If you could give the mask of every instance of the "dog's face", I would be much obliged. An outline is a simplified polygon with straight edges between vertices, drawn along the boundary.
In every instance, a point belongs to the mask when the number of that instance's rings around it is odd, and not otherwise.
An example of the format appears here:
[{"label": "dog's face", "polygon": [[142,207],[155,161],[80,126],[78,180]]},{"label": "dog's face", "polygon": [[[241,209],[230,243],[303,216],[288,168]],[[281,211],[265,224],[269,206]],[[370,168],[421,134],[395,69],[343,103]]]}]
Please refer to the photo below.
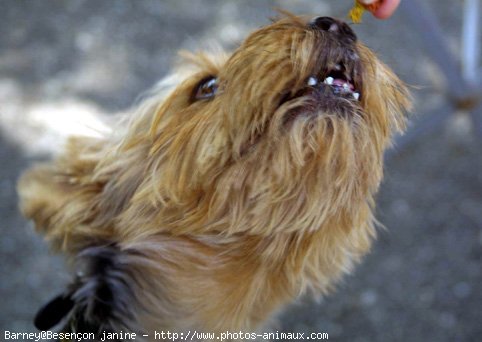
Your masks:
[{"label": "dog's face", "polygon": [[[382,176],[383,151],[389,143],[393,131],[402,129],[405,121],[403,112],[409,103],[408,94],[402,82],[366,47],[358,42],[356,35],[347,24],[327,17],[320,17],[310,21],[295,17],[287,17],[252,33],[230,57],[217,62],[204,55],[191,56],[197,69],[155,108],[154,120],[149,121],[151,174],[150,193],[169,207],[186,205],[193,210],[203,210],[203,225],[226,223],[230,226],[244,224],[247,229],[301,229],[315,229],[330,216],[353,216],[377,188]],[[192,220],[200,215],[186,215],[186,226],[192,226]]]}]

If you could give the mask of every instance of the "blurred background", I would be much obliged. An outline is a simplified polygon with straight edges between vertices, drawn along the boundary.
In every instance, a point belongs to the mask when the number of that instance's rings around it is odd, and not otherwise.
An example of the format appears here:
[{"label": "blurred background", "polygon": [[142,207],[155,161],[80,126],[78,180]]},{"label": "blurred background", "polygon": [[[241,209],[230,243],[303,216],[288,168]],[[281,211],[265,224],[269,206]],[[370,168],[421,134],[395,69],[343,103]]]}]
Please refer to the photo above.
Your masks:
[{"label": "blurred background", "polygon": [[[32,322],[36,309],[60,291],[68,278],[62,259],[49,253],[45,244],[18,212],[15,184],[20,172],[34,161],[47,159],[60,148],[63,137],[90,127],[98,118],[129,110],[139,96],[167,74],[179,49],[197,50],[211,47],[214,41],[228,49],[234,49],[250,31],[268,23],[268,18],[276,15],[274,8],[279,7],[301,14],[345,17],[352,4],[352,0],[280,0],[274,1],[236,0],[136,0],[53,0],[47,1],[1,0],[0,8],[0,331],[35,332]],[[430,113],[448,111],[452,114],[432,131],[427,131],[403,148],[395,147],[387,161],[386,176],[378,197],[377,217],[387,229],[381,231],[372,252],[357,269],[340,284],[336,293],[315,304],[307,298],[292,306],[280,319],[278,330],[289,332],[327,332],[332,341],[482,341],[482,139],[477,136],[469,117],[462,112],[453,110],[443,93],[446,86],[439,70],[426,53],[419,32],[399,10],[389,21],[379,21],[366,14],[363,23],[354,27],[360,39],[375,51],[405,81],[412,86],[415,102],[409,132]],[[456,54],[461,48],[463,1],[423,0],[440,21],[449,49]]]}]

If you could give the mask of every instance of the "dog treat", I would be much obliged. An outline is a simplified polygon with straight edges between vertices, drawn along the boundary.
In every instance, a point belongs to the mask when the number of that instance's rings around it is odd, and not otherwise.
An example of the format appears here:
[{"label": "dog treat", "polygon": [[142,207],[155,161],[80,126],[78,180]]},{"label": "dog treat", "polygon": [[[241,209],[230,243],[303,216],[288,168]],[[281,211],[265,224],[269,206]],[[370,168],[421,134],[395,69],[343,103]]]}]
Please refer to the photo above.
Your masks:
[{"label": "dog treat", "polygon": [[350,11],[348,17],[355,23],[360,23],[364,12],[365,10],[369,10],[370,12],[374,12],[379,8],[382,3],[383,0],[355,0],[354,6],[353,7]]}]

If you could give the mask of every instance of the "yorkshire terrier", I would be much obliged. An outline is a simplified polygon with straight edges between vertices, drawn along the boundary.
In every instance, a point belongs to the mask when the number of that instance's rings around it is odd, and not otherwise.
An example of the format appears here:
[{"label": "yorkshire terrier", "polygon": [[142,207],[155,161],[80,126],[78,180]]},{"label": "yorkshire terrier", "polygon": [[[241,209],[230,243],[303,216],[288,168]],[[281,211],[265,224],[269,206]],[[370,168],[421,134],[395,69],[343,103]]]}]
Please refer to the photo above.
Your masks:
[{"label": "yorkshire terrier", "polygon": [[305,18],[288,14],[251,34],[231,56],[190,55],[180,69],[185,76],[168,92],[158,89],[138,107],[126,123],[103,138],[71,137],[64,153],[54,161],[33,167],[22,176],[18,186],[22,212],[46,238],[54,249],[67,255],[76,273],[69,288],[39,311],[36,326],[45,331],[63,321],[62,331],[92,332],[99,336],[105,332],[127,331],[142,333],[154,340],[154,331],[191,332],[261,331],[275,314],[301,294],[308,292],[323,296],[367,253],[375,236],[374,197],[382,178],[384,150],[391,144],[393,134],[404,129],[410,98],[405,84],[365,46],[346,23],[329,17]]}]

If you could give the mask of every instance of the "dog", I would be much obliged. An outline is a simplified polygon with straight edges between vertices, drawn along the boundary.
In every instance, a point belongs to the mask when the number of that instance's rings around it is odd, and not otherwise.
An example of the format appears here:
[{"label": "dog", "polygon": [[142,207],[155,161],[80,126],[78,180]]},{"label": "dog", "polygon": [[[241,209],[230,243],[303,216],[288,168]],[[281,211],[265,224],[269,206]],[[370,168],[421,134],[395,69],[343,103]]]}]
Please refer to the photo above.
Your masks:
[{"label": "dog", "polygon": [[404,131],[411,98],[406,85],[364,45],[345,22],[329,17],[307,18],[286,13],[270,24],[255,31],[230,55],[192,54],[184,58],[178,73],[179,82],[170,90],[156,88],[122,125],[102,138],[71,137],[63,153],[55,161],[34,166],[20,178],[18,186],[21,210],[56,251],[66,255],[75,273],[66,291],[41,309],[34,322],[43,331],[63,322],[62,331],[76,332],[113,333],[119,331],[142,332],[152,340],[154,331],[191,332],[262,331],[282,309],[300,295],[309,292],[318,297],[329,293],[344,274],[349,273],[368,251],[375,236],[374,198],[383,176],[383,152],[390,146],[394,133]]}]

